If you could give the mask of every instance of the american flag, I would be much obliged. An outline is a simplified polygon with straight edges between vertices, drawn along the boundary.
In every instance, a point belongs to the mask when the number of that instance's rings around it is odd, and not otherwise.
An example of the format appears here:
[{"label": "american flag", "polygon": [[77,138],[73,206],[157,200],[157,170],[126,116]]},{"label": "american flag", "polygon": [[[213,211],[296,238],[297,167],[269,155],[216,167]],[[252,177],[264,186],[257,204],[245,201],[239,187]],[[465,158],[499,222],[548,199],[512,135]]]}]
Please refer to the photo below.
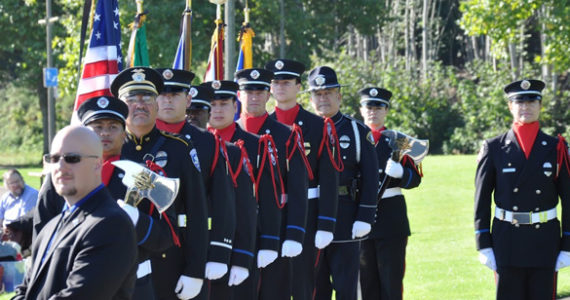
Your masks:
[{"label": "american flag", "polygon": [[189,71],[191,70],[192,54],[191,23],[192,19],[192,11],[188,4],[183,14],[181,28],[182,26],[181,34],[175,57],[173,64],[173,69],[180,69]]},{"label": "american flag", "polygon": [[119,18],[118,0],[98,0],[93,20],[93,29],[91,33],[90,41],[83,62],[82,74],[78,86],[77,94],[74,107],[74,112],[86,100],[93,97],[102,96],[111,96],[109,88],[113,80],[123,67],[121,53],[121,32]]},{"label": "american flag", "polygon": [[224,34],[224,25],[221,19],[215,19],[216,28],[212,36],[211,44],[211,48],[208,61],[206,72],[204,76],[204,81],[223,80],[224,73],[223,58]]}]

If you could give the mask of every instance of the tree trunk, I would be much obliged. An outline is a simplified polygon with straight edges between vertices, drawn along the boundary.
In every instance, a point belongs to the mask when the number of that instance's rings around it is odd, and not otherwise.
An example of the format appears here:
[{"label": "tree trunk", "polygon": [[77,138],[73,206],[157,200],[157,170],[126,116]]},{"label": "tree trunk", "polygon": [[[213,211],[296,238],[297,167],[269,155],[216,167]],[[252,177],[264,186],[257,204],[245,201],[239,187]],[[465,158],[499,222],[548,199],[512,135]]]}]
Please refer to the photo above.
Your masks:
[{"label": "tree trunk", "polygon": [[279,41],[280,46],[279,57],[284,58],[286,54],[285,51],[286,47],[285,38],[285,7],[284,0],[280,0],[279,2],[280,12],[280,33],[279,37],[280,43]]},{"label": "tree trunk", "polygon": [[512,42],[508,44],[509,55],[511,67],[511,75],[513,80],[515,80],[519,78],[519,74],[520,70],[519,71],[517,52],[516,45]]},{"label": "tree trunk", "polygon": [[405,28],[405,68],[407,72],[411,69],[410,64],[410,57],[411,53],[410,44],[411,43],[410,38],[410,13],[409,15],[410,9],[410,3],[409,5],[410,0],[406,0],[405,5],[405,12],[404,16]]},{"label": "tree trunk", "polygon": [[423,0],[422,24],[422,82],[426,82],[427,78],[427,74],[428,56],[427,58],[428,52],[428,41],[429,31],[428,18],[429,0]]}]

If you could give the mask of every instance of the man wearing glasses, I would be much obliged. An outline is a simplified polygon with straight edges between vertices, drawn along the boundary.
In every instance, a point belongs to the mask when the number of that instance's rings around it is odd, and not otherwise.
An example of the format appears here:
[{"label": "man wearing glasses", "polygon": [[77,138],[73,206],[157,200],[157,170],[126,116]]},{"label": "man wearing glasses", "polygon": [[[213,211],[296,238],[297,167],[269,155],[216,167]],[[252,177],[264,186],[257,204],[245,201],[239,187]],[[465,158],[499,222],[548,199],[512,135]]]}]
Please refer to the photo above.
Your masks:
[{"label": "man wearing glasses", "polygon": [[135,232],[130,219],[117,204],[101,181],[102,155],[102,146],[99,138],[94,132],[84,127],[67,126],[54,137],[50,154],[45,155],[44,160],[48,165],[56,192],[65,199],[64,207],[59,216],[53,218],[39,234],[33,245],[32,264],[22,284],[17,289],[14,299],[45,299],[59,297],[66,297],[80,299],[130,299],[135,280],[136,264],[136,245]]},{"label": "man wearing glasses", "polygon": [[[496,299],[552,299],[556,291],[552,289],[556,284],[556,271],[570,265],[570,166],[567,146],[561,135],[556,138],[546,134],[539,129],[539,119],[544,82],[537,80],[522,80],[511,83],[504,88],[508,101],[508,107],[513,117],[512,128],[507,132],[484,142],[479,154],[475,183],[475,233],[480,262],[494,271],[497,284]],[[557,206],[560,200],[562,207],[562,217],[557,217]],[[494,218],[491,217],[492,198],[495,204]]]},{"label": "man wearing glasses", "polygon": [[170,225],[174,246],[163,252],[155,255],[151,258],[154,284],[157,299],[190,299],[198,294],[203,283],[208,241],[208,231],[205,189],[200,172],[196,149],[180,137],[158,130],[155,125],[159,108],[156,99],[163,88],[163,81],[160,74],[152,68],[138,67],[124,70],[115,78],[111,85],[111,92],[127,104],[130,111],[126,120],[127,134],[127,141],[122,150],[122,158],[142,163],[155,172],[164,176],[180,179],[180,189],[173,205],[177,214],[175,223]]}]

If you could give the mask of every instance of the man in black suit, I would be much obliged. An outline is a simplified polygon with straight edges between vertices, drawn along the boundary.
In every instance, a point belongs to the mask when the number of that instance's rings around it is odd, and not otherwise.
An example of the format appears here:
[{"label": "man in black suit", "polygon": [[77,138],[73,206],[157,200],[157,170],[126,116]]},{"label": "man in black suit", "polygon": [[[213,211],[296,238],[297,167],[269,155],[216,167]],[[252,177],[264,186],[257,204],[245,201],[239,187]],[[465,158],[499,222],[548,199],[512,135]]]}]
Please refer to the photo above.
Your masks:
[{"label": "man in black suit", "polygon": [[[545,85],[541,80],[523,80],[513,82],[504,88],[509,100],[508,106],[513,118],[512,128],[506,133],[485,141],[479,153],[475,184],[475,232],[480,261],[494,271],[497,276],[497,299],[552,299],[555,282],[555,271],[570,265],[570,187],[568,148],[562,136],[556,138],[546,134],[539,129],[539,118],[542,96],[541,92]],[[556,207],[560,200],[562,204],[562,215],[559,222]],[[491,218],[492,197],[494,198],[495,208],[494,218]]]},{"label": "man in black suit", "polygon": [[97,135],[92,131],[84,127],[68,126],[60,131],[53,140],[51,152],[43,158],[49,166],[53,184],[57,193],[65,198],[65,204],[60,216],[53,218],[40,232],[32,248],[32,265],[28,272],[22,285],[17,288],[15,299],[46,299],[54,297],[65,297],[79,299],[130,299],[134,288],[137,250],[134,227],[129,217],[117,204],[101,181],[102,155],[102,145]]}]

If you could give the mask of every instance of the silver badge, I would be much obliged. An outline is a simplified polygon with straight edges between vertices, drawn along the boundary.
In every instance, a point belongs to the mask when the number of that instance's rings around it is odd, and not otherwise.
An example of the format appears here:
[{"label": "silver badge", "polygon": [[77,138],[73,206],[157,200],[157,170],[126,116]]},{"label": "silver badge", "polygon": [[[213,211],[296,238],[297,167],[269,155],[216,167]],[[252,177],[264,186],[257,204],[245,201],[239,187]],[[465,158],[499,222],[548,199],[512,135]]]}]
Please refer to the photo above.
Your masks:
[{"label": "silver badge", "polygon": [[320,86],[324,84],[326,80],[324,76],[325,75],[318,75],[315,79],[315,83]]},{"label": "silver badge", "polygon": [[544,174],[548,177],[550,177],[552,174],[552,164],[550,162],[546,162],[543,164]]},{"label": "silver badge", "polygon": [[221,88],[221,82],[218,80],[214,80],[211,85],[213,89],[217,89],[216,90]]},{"label": "silver badge", "polygon": [[106,97],[102,97],[97,100],[97,104],[100,108],[104,109],[105,108],[109,105],[109,101]]},{"label": "silver badge", "polygon": [[260,75],[260,74],[257,70],[253,70],[250,74],[251,78],[254,79],[258,79]]},{"label": "silver badge", "polygon": [[165,78],[167,80],[171,80],[174,75],[172,70],[168,69],[164,70],[162,74],[163,78]]},{"label": "silver badge", "polygon": [[346,136],[348,135],[344,135],[339,138],[339,143],[341,148],[346,149],[350,146],[350,137]]},{"label": "silver badge", "polygon": [[370,93],[370,96],[374,97],[378,95],[378,90],[374,88],[372,90],[371,88],[369,95]]},{"label": "silver badge", "polygon": [[168,157],[167,153],[163,151],[159,151],[156,155],[154,161],[156,164],[162,168],[163,168],[166,166]]},{"label": "silver badge", "polygon": [[146,76],[144,72],[144,69],[135,69],[131,72],[133,72],[132,77],[133,80],[139,82],[144,81]]},{"label": "silver badge", "polygon": [[198,90],[196,88],[192,87],[189,92],[189,93],[193,98],[197,96],[198,94]]},{"label": "silver badge", "polygon": [[200,164],[199,161],[196,149],[192,149],[189,153],[190,156],[194,165],[199,172],[201,172]]},{"label": "silver badge", "polygon": [[520,85],[521,88],[525,90],[527,90],[531,87],[531,83],[527,80],[523,80]]},{"label": "silver badge", "polygon": [[277,62],[276,60],[275,67],[279,70],[280,70],[284,67],[284,63],[280,60],[278,60]]}]

